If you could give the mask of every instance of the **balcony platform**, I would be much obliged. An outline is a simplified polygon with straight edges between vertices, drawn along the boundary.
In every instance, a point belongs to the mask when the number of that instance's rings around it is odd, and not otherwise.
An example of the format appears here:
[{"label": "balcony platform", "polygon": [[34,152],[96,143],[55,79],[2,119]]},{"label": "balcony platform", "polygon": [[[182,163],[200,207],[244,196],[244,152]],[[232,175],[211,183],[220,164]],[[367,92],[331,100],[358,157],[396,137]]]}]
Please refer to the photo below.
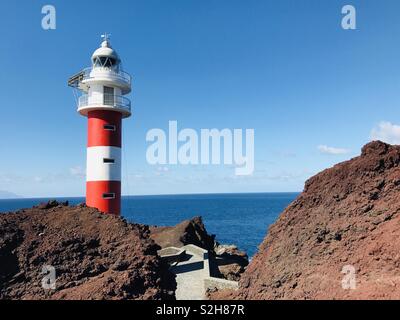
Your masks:
[{"label": "balcony platform", "polygon": [[118,86],[121,90],[123,95],[131,93],[132,77],[127,73],[121,70],[116,71],[109,68],[90,68],[90,67],[83,70],[69,79],[68,81],[68,85],[75,88],[79,89],[85,92],[88,92],[89,88],[92,83],[100,83],[104,85],[114,86]]},{"label": "balcony platform", "polygon": [[88,95],[82,95],[79,99],[78,103],[78,107],[77,111],[83,116],[87,116],[90,111],[99,110],[107,110],[111,111],[120,112],[123,118],[127,118],[131,116],[132,112],[131,111],[131,101],[127,98],[122,96],[112,95],[104,95],[96,99],[92,97],[90,99]]}]

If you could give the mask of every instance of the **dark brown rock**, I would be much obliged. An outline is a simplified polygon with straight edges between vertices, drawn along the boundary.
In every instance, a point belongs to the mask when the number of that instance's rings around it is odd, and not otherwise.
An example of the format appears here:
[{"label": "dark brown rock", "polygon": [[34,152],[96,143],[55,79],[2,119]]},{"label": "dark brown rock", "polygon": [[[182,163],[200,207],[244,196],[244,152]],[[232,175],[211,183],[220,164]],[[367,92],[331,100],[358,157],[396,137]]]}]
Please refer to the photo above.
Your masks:
[{"label": "dark brown rock", "polygon": [[50,201],[42,203],[41,203],[37,206],[36,207],[37,209],[46,210],[60,206],[68,206],[69,204],[69,202],[67,201],[63,202],[59,202],[55,200],[50,200]]},{"label": "dark brown rock", "polygon": [[[95,209],[83,207],[67,207],[65,203],[50,202],[32,209],[10,214],[0,214],[0,299],[173,299],[176,283],[173,275],[168,271],[168,267],[157,255],[158,246],[150,239],[148,227],[129,223],[118,217],[103,215]],[[54,266],[56,273],[56,290],[44,290],[41,285],[42,269],[46,265]]]},{"label": "dark brown rock", "polygon": [[213,262],[217,263],[218,270],[222,278],[233,281],[239,281],[242,274],[246,268],[249,263],[247,254],[244,252],[239,250],[236,246],[232,245],[219,245],[215,247],[215,252]]},{"label": "dark brown rock", "polygon": [[185,245],[192,244],[207,250],[212,251],[214,250],[215,239],[215,235],[209,235],[206,230],[201,217],[196,217],[192,219],[184,221],[173,227],[151,227],[151,237],[157,244],[163,248],[170,247],[181,247]]}]

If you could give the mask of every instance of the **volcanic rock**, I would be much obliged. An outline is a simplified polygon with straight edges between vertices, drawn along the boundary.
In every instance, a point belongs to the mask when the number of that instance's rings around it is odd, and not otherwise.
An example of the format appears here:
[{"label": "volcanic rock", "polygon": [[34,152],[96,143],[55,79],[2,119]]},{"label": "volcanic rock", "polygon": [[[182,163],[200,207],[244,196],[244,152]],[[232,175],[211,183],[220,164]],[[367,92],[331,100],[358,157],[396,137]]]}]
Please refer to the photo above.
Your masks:
[{"label": "volcanic rock", "polygon": [[214,252],[214,257],[213,261],[217,266],[221,277],[228,280],[235,281],[239,281],[243,272],[244,272],[249,263],[247,254],[239,249],[234,245],[220,245],[218,244],[215,248]]},{"label": "volcanic rock", "polygon": [[[0,299],[173,299],[176,286],[175,278],[168,270],[168,266],[156,255],[160,247],[149,238],[149,227],[128,223],[121,218],[102,214],[95,209],[82,206],[68,207],[66,203],[58,203],[53,201],[30,209],[21,210],[15,213],[0,214]],[[41,273],[47,271],[54,267],[56,274],[55,289],[43,288],[42,281],[49,275]]]},{"label": "volcanic rock", "polygon": [[215,235],[209,235],[207,232],[201,217],[196,217],[192,219],[184,221],[175,226],[171,227],[151,227],[151,237],[157,244],[163,248],[170,247],[181,247],[190,244],[192,244],[207,250],[212,251],[214,250],[215,240]]},{"label": "volcanic rock", "polygon": [[362,149],[361,156],[339,164],[316,175],[306,182],[304,191],[281,215],[278,220],[270,229],[268,234],[241,279],[239,292],[225,292],[221,291],[210,295],[216,299],[400,299],[400,189],[400,146],[393,146],[376,141],[368,144]]},{"label": "volcanic rock", "polygon": [[55,200],[50,200],[50,201],[42,203],[35,207],[42,210],[45,210],[53,208],[60,206],[68,206],[68,201],[63,202],[59,202]]}]

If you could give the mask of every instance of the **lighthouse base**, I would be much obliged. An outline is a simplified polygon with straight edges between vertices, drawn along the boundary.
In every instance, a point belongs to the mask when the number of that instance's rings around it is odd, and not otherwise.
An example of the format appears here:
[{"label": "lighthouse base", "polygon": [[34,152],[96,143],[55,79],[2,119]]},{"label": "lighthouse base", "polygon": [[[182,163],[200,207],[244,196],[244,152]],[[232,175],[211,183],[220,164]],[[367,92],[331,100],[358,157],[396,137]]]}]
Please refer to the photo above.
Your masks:
[{"label": "lighthouse base", "polygon": [[86,205],[89,207],[97,208],[98,210],[107,214],[120,215],[121,207],[121,181],[88,181],[86,184]]}]

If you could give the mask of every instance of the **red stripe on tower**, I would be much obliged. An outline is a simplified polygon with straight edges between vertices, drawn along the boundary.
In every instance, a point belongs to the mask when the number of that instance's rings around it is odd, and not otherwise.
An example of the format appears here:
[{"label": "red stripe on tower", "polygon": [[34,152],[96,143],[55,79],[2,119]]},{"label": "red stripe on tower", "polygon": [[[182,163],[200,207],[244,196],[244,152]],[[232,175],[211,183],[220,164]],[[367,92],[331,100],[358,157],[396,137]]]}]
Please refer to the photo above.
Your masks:
[{"label": "red stripe on tower", "polygon": [[100,48],[95,51],[92,57],[92,68],[86,69],[69,80],[70,85],[85,92],[79,99],[78,112],[88,118],[87,172],[86,179],[86,204],[90,207],[94,207],[107,214],[119,215],[121,211],[121,161],[122,119],[131,116],[131,105],[130,100],[123,96],[131,92],[131,77],[121,69],[120,60],[116,52],[111,48],[107,36]]},{"label": "red stripe on tower", "polygon": [[[87,206],[96,208],[105,213],[118,215],[120,213],[121,205],[121,181],[87,181],[86,186],[86,202]],[[104,195],[108,195],[108,197],[104,199]]]},{"label": "red stripe on tower", "polygon": [[118,112],[103,110],[97,110],[88,112],[88,147],[101,146],[113,146],[121,148],[122,114]]}]

